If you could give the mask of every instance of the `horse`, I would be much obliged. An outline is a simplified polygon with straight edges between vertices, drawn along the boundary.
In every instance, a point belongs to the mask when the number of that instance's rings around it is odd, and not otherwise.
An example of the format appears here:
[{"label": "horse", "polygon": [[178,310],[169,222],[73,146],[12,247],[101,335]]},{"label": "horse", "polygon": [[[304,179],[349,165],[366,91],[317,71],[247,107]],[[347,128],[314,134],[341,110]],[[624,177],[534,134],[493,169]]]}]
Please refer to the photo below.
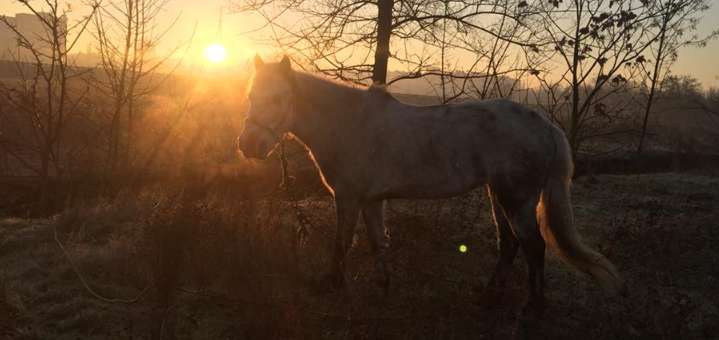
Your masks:
[{"label": "horse", "polygon": [[[517,251],[522,248],[528,267],[528,291],[526,305],[540,311],[545,307],[544,267],[545,249],[548,243],[570,265],[592,276],[605,291],[615,295],[623,291],[623,281],[612,263],[599,253],[584,245],[574,226],[570,198],[570,188],[573,166],[570,147],[563,132],[540,114],[513,101],[498,99],[434,106],[413,106],[399,102],[383,89],[373,85],[369,90],[340,84],[292,69],[290,60],[286,55],[278,62],[266,63],[258,56],[254,56],[255,75],[247,93],[250,105],[243,129],[238,139],[238,148],[246,158],[266,160],[283,138],[288,135],[302,143],[319,171],[323,183],[334,197],[337,219],[334,249],[329,271],[324,280],[334,287],[343,285],[346,253],[351,244],[360,213],[364,219],[371,248],[379,263],[384,263],[389,243],[383,216],[385,201],[391,199],[437,199],[459,195],[486,185],[497,231],[498,259],[488,284],[475,303],[492,300],[504,286]],[[379,281],[385,288],[389,281],[387,267],[383,265]]]}]

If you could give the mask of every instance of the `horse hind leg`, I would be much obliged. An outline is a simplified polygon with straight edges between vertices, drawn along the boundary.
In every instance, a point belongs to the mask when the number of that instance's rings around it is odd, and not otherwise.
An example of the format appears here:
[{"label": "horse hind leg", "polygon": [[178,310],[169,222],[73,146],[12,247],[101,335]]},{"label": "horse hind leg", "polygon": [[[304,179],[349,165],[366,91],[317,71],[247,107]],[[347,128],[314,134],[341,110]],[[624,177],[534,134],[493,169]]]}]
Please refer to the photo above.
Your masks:
[{"label": "horse hind leg", "polygon": [[508,276],[520,245],[518,240],[513,232],[509,221],[505,215],[503,210],[496,196],[488,186],[488,195],[490,200],[494,222],[497,230],[497,243],[499,255],[493,274],[481,295],[474,299],[474,303],[480,305],[488,305],[494,303],[501,295],[505,287]]},{"label": "horse hind leg", "polygon": [[545,306],[544,287],[544,264],[546,244],[541,234],[536,215],[536,209],[539,193],[536,195],[526,196],[521,194],[515,195],[498,196],[503,211],[509,222],[513,232],[517,239],[524,255],[528,266],[528,279],[529,289],[527,303],[528,307],[540,312],[544,310]]}]

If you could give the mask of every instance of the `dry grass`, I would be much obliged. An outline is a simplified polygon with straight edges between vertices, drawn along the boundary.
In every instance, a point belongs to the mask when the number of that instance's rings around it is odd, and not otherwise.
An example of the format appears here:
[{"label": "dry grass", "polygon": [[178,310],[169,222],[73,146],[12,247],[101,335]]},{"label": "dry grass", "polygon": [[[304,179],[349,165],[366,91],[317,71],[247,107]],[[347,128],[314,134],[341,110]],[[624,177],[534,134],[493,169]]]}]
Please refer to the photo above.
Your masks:
[{"label": "dry grass", "polygon": [[[524,265],[520,255],[502,304],[469,314],[472,285],[486,281],[496,259],[495,240],[483,191],[451,200],[416,202],[394,201],[388,207],[393,249],[390,256],[393,281],[387,296],[375,287],[370,277],[373,265],[361,226],[349,262],[347,289],[327,294],[317,294],[313,287],[328,261],[334,215],[331,202],[325,196],[302,200],[302,207],[310,214],[314,227],[307,246],[293,248],[295,223],[289,206],[282,199],[233,200],[208,197],[170,196],[155,192],[121,195],[112,200],[97,200],[78,205],[53,219],[39,220],[8,219],[0,221],[0,338],[15,339],[490,339],[494,338],[551,339],[698,339],[714,337],[718,331],[719,231],[716,227],[719,179],[703,175],[679,174],[657,174],[640,176],[601,176],[576,182],[574,192],[575,214],[586,243],[606,253],[625,275],[630,293],[625,300],[606,298],[595,283],[550,256],[547,264],[548,310],[542,319],[521,314],[525,285]],[[53,237],[53,227],[91,289],[106,297],[129,299],[150,287],[137,303],[107,303],[88,294]],[[456,251],[459,244],[468,245],[467,254]]]}]

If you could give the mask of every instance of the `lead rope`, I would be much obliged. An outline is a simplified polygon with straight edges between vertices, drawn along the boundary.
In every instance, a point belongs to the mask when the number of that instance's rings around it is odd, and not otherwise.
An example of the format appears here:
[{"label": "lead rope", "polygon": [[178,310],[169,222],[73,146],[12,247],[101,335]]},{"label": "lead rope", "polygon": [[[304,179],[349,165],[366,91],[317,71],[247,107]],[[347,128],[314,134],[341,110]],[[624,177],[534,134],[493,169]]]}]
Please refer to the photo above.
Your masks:
[{"label": "lead rope", "polygon": [[[292,228],[293,234],[291,245],[291,250],[294,262],[293,266],[292,281],[295,283],[299,282],[299,266],[300,262],[299,258],[298,247],[303,247],[307,243],[309,236],[310,219],[299,206],[296,197],[294,193],[295,177],[290,175],[288,171],[288,161],[285,151],[285,139],[280,139],[280,145],[278,152],[281,161],[282,177],[280,188],[285,192],[286,198],[293,210],[297,221],[297,229]],[[293,320],[300,306],[300,291],[297,284],[295,285],[292,300],[286,315],[289,320]],[[298,325],[293,325],[294,331],[297,332]]]},{"label": "lead rope", "polygon": [[280,141],[279,155],[281,160],[282,176],[282,181],[279,187],[284,190],[287,200],[291,206],[295,215],[297,221],[298,227],[295,233],[295,238],[296,242],[293,242],[293,249],[298,242],[300,246],[305,246],[309,238],[310,233],[309,229],[312,227],[310,219],[300,207],[296,198],[294,191],[295,181],[295,177],[290,175],[288,171],[288,161],[285,150],[285,138]]}]

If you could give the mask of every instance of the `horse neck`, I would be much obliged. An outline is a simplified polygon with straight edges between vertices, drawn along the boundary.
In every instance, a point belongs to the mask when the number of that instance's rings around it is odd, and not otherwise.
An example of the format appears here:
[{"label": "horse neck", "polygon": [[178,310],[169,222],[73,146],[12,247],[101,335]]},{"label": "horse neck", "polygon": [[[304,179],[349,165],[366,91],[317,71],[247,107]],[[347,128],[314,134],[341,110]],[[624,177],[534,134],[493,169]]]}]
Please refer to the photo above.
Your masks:
[{"label": "horse neck", "polygon": [[366,110],[362,110],[365,92],[360,90],[333,83],[306,74],[296,73],[296,80],[297,89],[295,107],[296,120],[291,132],[310,148],[315,156],[332,156],[340,146],[338,138],[343,135],[343,129],[352,129],[356,124],[357,120],[363,119]]}]

